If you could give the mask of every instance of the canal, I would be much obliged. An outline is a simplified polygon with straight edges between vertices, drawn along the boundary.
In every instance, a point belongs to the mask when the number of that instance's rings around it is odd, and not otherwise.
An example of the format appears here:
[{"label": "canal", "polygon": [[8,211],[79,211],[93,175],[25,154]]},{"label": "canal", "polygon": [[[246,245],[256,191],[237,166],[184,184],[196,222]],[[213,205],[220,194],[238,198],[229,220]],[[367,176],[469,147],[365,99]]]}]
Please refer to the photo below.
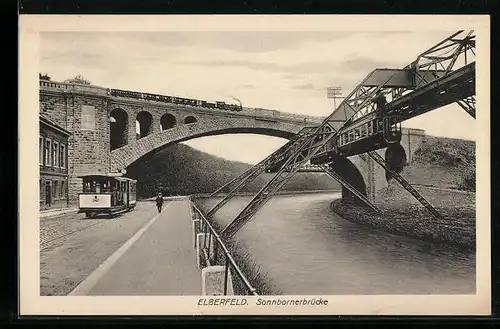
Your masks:
[{"label": "canal", "polygon": [[[284,294],[289,295],[396,294],[475,294],[475,253],[468,254],[445,245],[434,244],[375,230],[343,219],[330,210],[329,206],[333,199],[340,198],[340,193],[308,193],[302,194],[275,196],[244,226],[234,236],[240,247],[245,249],[251,254],[253,259],[267,274],[267,278]],[[214,215],[213,220],[224,227],[249,201],[251,196],[241,196],[233,199]],[[200,201],[200,206],[205,212],[218,201],[220,197]]]}]

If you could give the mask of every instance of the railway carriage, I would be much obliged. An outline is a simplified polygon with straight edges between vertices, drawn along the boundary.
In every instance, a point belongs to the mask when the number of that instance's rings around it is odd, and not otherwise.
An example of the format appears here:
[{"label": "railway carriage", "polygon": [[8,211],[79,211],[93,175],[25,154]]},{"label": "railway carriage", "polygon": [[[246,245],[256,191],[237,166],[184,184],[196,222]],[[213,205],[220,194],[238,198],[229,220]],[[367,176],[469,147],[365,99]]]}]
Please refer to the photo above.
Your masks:
[{"label": "railway carriage", "polygon": [[101,214],[108,215],[114,215],[133,210],[136,205],[136,180],[124,177],[118,176],[95,174],[97,175],[89,175],[79,176],[83,181],[83,189],[79,196],[79,213],[85,213],[87,218],[94,217]]}]

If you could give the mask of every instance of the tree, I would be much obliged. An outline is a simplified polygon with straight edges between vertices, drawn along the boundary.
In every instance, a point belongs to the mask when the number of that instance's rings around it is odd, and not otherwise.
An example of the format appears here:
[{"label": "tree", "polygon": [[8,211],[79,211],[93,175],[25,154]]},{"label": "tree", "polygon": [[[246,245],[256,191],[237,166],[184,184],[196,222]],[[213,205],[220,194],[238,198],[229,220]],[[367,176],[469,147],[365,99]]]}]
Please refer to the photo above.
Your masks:
[{"label": "tree", "polygon": [[39,79],[44,80],[50,81],[51,79],[51,78],[48,74],[44,73],[45,74],[39,73]]},{"label": "tree", "polygon": [[68,83],[80,84],[87,85],[91,85],[91,82],[81,75],[78,75],[74,77],[69,79],[67,79],[63,82]]}]

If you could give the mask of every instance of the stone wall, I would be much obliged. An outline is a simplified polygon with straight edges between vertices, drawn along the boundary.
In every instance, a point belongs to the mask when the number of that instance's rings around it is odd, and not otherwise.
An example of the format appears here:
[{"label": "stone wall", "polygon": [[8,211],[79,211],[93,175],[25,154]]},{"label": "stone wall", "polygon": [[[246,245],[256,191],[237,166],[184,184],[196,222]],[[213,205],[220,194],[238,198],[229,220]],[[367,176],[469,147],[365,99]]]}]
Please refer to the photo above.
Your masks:
[{"label": "stone wall", "polygon": [[[83,90],[51,88],[40,88],[40,111],[46,115],[52,121],[69,131],[71,135],[68,140],[68,196],[70,205],[77,204],[78,193],[82,190],[82,181],[76,176],[92,173],[108,173],[110,160],[109,151],[109,123],[107,111],[107,105],[108,101],[106,93],[99,88],[90,89],[87,87]],[[93,112],[95,118],[87,117],[82,117],[82,108],[89,112]]]},{"label": "stone wall", "polygon": [[[374,201],[377,194],[381,189],[388,186],[388,182],[387,182],[384,169],[370,157],[366,154],[363,154],[350,157],[349,158],[355,165],[361,173],[365,181],[367,189],[367,195],[370,200]],[[412,158],[415,151],[425,139],[425,130],[402,128],[402,134],[401,145],[405,151],[408,165],[411,162]],[[385,154],[386,148],[382,149],[376,151],[383,158],[385,158]]]},{"label": "stone wall", "polygon": [[[275,126],[286,131],[295,133],[303,126],[305,121],[314,121],[312,117],[296,115],[283,114],[277,111],[272,111],[272,116],[266,115],[266,121],[258,121],[256,112],[247,110],[241,112],[237,112],[188,106],[138,99],[134,99],[111,96],[108,89],[95,86],[72,84],[40,80],[40,112],[44,113],[46,117],[71,133],[68,142],[68,173],[69,199],[70,205],[76,205],[79,192],[82,188],[82,181],[78,176],[86,174],[97,173],[105,174],[118,168],[111,166],[110,143],[110,115],[113,110],[119,108],[126,112],[128,126],[125,132],[129,146],[133,146],[135,152],[143,155],[151,148],[153,141],[159,138],[163,140],[165,136],[161,133],[160,124],[162,116],[168,113],[174,116],[176,120],[175,136],[180,134],[189,138],[191,132],[202,124],[206,124],[203,134],[209,129],[218,129],[217,124],[221,124],[224,129],[226,121],[231,121],[230,127],[238,126],[237,121],[244,122],[243,129],[247,127],[249,122],[256,123],[257,127],[263,126],[272,130]],[[152,120],[148,135],[161,136],[151,139],[147,136],[138,141],[135,130],[137,114],[142,111],[150,112]],[[196,117],[197,123],[185,124],[185,119],[189,116]],[[273,121],[268,118],[278,119]]]}]

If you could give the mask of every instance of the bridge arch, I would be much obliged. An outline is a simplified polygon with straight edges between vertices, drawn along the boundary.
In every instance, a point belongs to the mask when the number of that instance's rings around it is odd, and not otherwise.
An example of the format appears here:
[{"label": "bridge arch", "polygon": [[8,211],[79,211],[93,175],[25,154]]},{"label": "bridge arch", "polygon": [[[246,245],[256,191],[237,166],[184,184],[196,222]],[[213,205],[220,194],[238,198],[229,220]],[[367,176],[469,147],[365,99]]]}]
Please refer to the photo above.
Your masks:
[{"label": "bridge arch", "polygon": [[128,142],[128,115],[126,111],[120,108],[114,108],[110,113],[109,119],[110,129],[110,150],[112,151],[127,144]]},{"label": "bridge arch", "polygon": [[175,127],[177,123],[177,120],[175,116],[169,113],[164,113],[160,119],[160,131],[162,131],[170,129]]},{"label": "bridge arch", "polygon": [[256,120],[252,118],[225,118],[221,119],[201,120],[188,125],[179,125],[173,128],[152,134],[116,149],[111,152],[111,171],[116,172],[126,168],[144,156],[155,153],[172,144],[181,142],[200,137],[228,134],[247,133],[265,135],[290,139],[303,128],[303,124],[288,122],[264,121]]},{"label": "bridge arch", "polygon": [[136,120],[139,130],[137,133],[137,139],[142,138],[148,135],[152,132],[152,128],[153,118],[150,112],[146,111],[140,111],[136,116]]},{"label": "bridge arch", "polygon": [[184,119],[184,123],[187,124],[189,124],[194,123],[198,121],[194,116],[188,116]]},{"label": "bridge arch", "polygon": [[[330,167],[341,176],[345,179],[360,192],[365,196],[367,196],[367,187],[363,177],[359,169],[347,158],[340,157],[336,157],[334,162],[330,163]],[[351,202],[355,203],[360,202],[358,198],[351,192],[342,185],[342,200],[346,202]]]}]

